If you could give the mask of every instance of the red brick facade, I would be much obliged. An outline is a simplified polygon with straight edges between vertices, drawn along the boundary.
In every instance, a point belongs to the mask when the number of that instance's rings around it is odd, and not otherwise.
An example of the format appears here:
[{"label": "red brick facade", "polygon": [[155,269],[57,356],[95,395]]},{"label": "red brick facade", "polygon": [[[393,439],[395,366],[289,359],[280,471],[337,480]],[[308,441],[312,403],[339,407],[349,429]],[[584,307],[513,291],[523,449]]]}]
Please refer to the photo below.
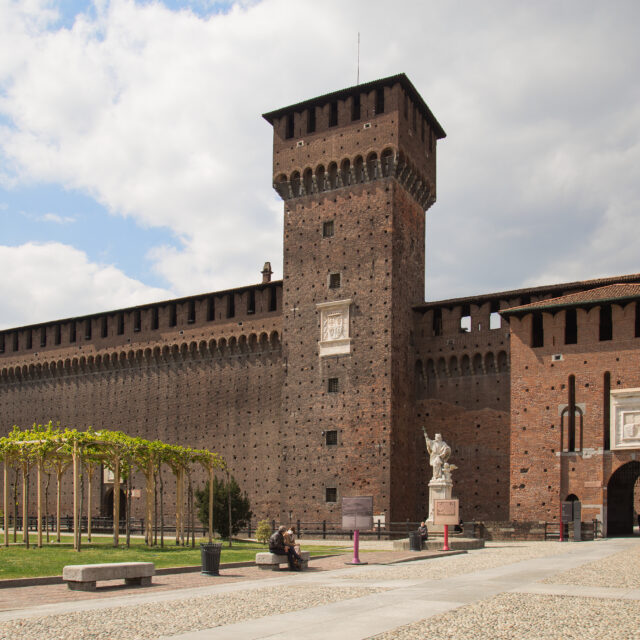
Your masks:
[{"label": "red brick facade", "polygon": [[[75,427],[118,428],[128,433],[218,451],[250,498],[256,517],[339,522],[341,497],[373,494],[375,510],[394,522],[424,518],[427,510],[429,470],[421,427],[441,434],[452,447],[455,487],[464,520],[552,520],[558,516],[559,502],[572,492],[582,501],[584,516],[606,517],[606,487],[612,473],[636,454],[607,451],[604,447],[603,374],[609,371],[612,389],[639,386],[635,306],[613,307],[614,337],[605,344],[594,338],[593,310],[578,310],[579,342],[559,349],[563,311],[544,315],[544,346],[531,348],[531,311],[500,311],[617,282],[640,282],[640,275],[424,303],[425,212],[436,200],[436,143],[445,133],[406,76],[396,76],[310,100],[264,115],[274,128],[274,187],[284,200],[284,277],[280,281],[0,332],[0,419],[3,429],[51,420]],[[581,451],[561,452],[558,407],[567,401],[567,376],[575,375],[575,403],[585,406]],[[344,341],[325,343],[324,310],[328,302],[348,310]],[[97,486],[93,504],[104,509],[108,485]],[[166,474],[167,509],[171,510],[171,476]],[[561,351],[564,360],[551,362],[551,355]]]}]

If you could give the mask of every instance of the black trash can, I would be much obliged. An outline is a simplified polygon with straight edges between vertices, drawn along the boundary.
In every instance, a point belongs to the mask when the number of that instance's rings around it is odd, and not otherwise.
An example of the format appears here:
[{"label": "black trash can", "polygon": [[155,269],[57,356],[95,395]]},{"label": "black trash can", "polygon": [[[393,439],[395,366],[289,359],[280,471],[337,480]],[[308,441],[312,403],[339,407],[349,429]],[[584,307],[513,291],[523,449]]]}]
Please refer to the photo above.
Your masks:
[{"label": "black trash can", "polygon": [[419,531],[409,532],[409,547],[411,551],[422,551],[422,539],[421,535]]},{"label": "black trash can", "polygon": [[207,543],[205,544],[200,544],[201,550],[201,564],[202,568],[201,573],[205,575],[211,575],[218,576],[219,572],[220,560],[222,545],[221,543]]}]

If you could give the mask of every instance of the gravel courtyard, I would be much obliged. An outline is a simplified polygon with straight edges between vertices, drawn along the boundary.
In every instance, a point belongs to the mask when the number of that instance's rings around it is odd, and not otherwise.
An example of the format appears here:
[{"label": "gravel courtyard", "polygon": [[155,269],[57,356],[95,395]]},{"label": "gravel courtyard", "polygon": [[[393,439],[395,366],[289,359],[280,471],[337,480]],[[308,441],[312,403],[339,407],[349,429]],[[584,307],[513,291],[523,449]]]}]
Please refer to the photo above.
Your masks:
[{"label": "gravel courtyard", "polygon": [[246,579],[231,583],[155,593],[148,588],[122,596],[61,603],[42,607],[22,607],[0,613],[0,637],[7,640],[72,639],[76,640],[173,638],[177,640],[233,638],[237,640],[310,638],[397,640],[418,639],[549,639],[566,638],[595,639],[611,638],[640,639],[640,540],[631,538],[580,543],[535,542],[489,543],[486,548],[460,555],[393,564],[350,567],[334,560],[319,560],[314,571],[299,573],[278,572],[258,581],[248,572]]}]

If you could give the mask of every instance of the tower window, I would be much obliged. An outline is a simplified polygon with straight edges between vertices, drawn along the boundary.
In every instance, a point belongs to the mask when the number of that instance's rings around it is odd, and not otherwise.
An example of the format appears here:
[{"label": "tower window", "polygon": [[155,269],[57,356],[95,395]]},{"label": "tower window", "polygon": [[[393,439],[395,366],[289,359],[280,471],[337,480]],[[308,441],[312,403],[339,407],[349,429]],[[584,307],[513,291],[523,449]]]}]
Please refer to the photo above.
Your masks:
[{"label": "tower window", "polygon": [[543,318],[541,313],[534,313],[532,316],[532,322],[531,345],[532,348],[544,347],[544,335]]},{"label": "tower window", "polygon": [[91,340],[92,336],[92,324],[91,319],[87,319],[85,322],[85,339],[87,340]]},{"label": "tower window", "polygon": [[442,308],[437,308],[433,310],[433,318],[432,327],[434,336],[442,336]]},{"label": "tower window", "polygon": [[339,379],[337,378],[329,378],[328,381],[328,392],[331,393],[337,393],[339,390]]},{"label": "tower window", "polygon": [[472,328],[472,321],[471,314],[470,305],[466,304],[461,307],[460,328],[460,332],[470,332]]},{"label": "tower window", "polygon": [[353,96],[352,101],[351,119],[354,121],[361,119],[361,98],[360,94],[356,94],[358,95]]},{"label": "tower window", "polygon": [[61,343],[61,325],[59,324],[55,326],[55,332],[54,341],[56,345],[60,345]]},{"label": "tower window", "polygon": [[376,90],[375,103],[375,113],[380,114],[384,113],[385,109],[384,88],[382,87]]},{"label": "tower window", "polygon": [[577,344],[577,314],[576,309],[567,309],[565,313],[565,344]]},{"label": "tower window", "polygon": [[69,338],[69,342],[71,343],[75,343],[76,341],[76,325],[75,321],[71,321],[70,325]]},{"label": "tower window", "polygon": [[13,336],[13,341],[12,350],[15,352],[19,350],[19,333],[14,331]]},{"label": "tower window", "polygon": [[325,432],[325,444],[328,446],[334,446],[338,444],[338,434],[337,430],[330,430]]},{"label": "tower window", "polygon": [[4,353],[5,351],[5,334],[0,334],[0,353]]},{"label": "tower window", "polygon": [[329,127],[333,127],[338,125],[338,101],[334,101],[330,103],[329,126]]},{"label": "tower window", "polygon": [[190,325],[191,324],[195,323],[196,319],[196,305],[194,300],[190,300],[188,304],[188,317],[187,321]]},{"label": "tower window", "polygon": [[323,224],[323,237],[327,238],[329,237],[333,237],[334,235],[334,222],[335,221],[331,220],[329,221],[325,221]]},{"label": "tower window", "polygon": [[603,422],[604,444],[604,450],[610,450],[610,402],[611,380],[611,375],[609,371],[604,373],[603,380]]},{"label": "tower window", "polygon": [[104,315],[101,319],[101,337],[104,338],[108,337],[108,317]]},{"label": "tower window", "polygon": [[227,303],[226,318],[233,318],[235,315],[235,299],[233,293],[229,293],[227,296]]},{"label": "tower window", "polygon": [[316,129],[316,107],[310,107],[307,111],[307,133],[314,133]]},{"label": "tower window", "polygon": [[159,312],[157,307],[153,307],[151,310],[151,329],[156,331],[159,327]]},{"label": "tower window", "polygon": [[277,309],[277,291],[275,286],[270,287],[269,300],[269,311],[276,311]]},{"label": "tower window", "polygon": [[251,289],[248,293],[247,306],[247,313],[250,314],[254,314],[255,312],[255,290]]},{"label": "tower window", "polygon": [[294,115],[295,114],[291,113],[286,115],[286,125],[285,138],[290,139],[294,137]]},{"label": "tower window", "polygon": [[134,326],[133,328],[134,332],[140,332],[141,330],[141,311],[139,310],[135,310],[134,313]]},{"label": "tower window", "polygon": [[33,345],[32,334],[32,330],[27,330],[26,333],[26,349],[32,349]]},{"label": "tower window", "polygon": [[42,327],[41,329],[40,342],[40,346],[42,347],[46,347],[47,341],[47,336],[46,327]]},{"label": "tower window", "polygon": [[341,286],[341,274],[339,273],[331,273],[329,277],[329,288],[334,289],[340,288]]},{"label": "tower window", "polygon": [[120,313],[118,314],[117,325],[117,333],[118,335],[122,335],[124,334],[124,330],[125,322],[124,313]]},{"label": "tower window", "polygon": [[640,337],[640,302],[636,302],[635,311],[635,337]]},{"label": "tower window", "polygon": [[332,488],[329,487],[325,488],[325,502],[329,503],[333,503],[337,502],[337,488]]},{"label": "tower window", "polygon": [[169,308],[169,327],[173,327],[177,326],[177,307],[175,303],[172,303]]},{"label": "tower window", "polygon": [[207,299],[207,321],[214,321],[215,319],[215,300],[213,296],[212,296]]},{"label": "tower window", "polygon": [[607,341],[612,340],[612,310],[611,305],[605,305],[600,308],[599,338],[600,341]]}]

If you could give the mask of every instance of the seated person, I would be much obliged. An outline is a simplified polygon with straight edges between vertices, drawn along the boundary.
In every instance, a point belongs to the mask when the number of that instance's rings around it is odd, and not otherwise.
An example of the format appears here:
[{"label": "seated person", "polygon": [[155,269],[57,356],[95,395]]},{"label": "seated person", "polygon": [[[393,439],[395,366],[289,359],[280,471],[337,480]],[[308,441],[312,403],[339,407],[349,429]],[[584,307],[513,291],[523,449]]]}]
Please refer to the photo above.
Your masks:
[{"label": "seated person", "polygon": [[300,570],[301,566],[299,561],[300,557],[296,553],[293,547],[286,545],[284,539],[284,534],[287,528],[281,525],[276,532],[270,537],[269,544],[269,548],[270,552],[279,555],[287,555],[290,570]]},{"label": "seated person", "polygon": [[295,526],[292,525],[286,532],[284,535],[285,546],[291,546],[295,550],[296,554],[300,554],[300,546],[301,545],[297,544],[295,536],[296,532]]}]

